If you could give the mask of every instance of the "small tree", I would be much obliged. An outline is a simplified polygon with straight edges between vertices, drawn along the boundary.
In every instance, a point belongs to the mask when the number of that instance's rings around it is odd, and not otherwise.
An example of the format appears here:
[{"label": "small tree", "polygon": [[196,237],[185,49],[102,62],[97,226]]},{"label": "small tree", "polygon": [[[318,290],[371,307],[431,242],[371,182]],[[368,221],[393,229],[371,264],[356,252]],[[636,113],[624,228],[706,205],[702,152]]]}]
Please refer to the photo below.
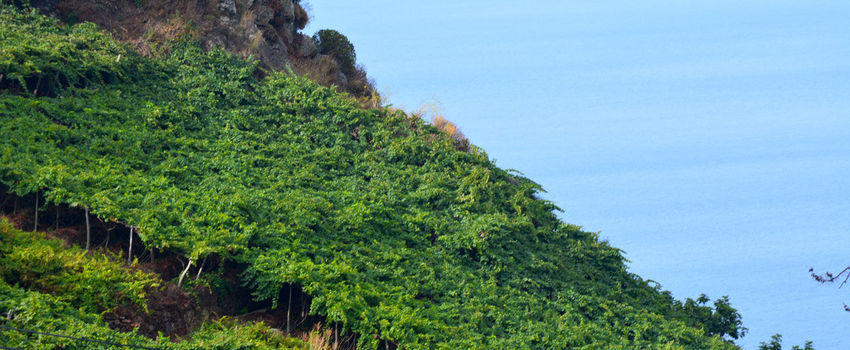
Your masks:
[{"label": "small tree", "polygon": [[330,55],[336,59],[344,73],[348,75],[355,71],[356,52],[353,45],[346,36],[335,30],[329,29],[323,29],[314,34],[313,38],[316,42],[320,54]]},{"label": "small tree", "polygon": [[728,295],[714,301],[714,307],[707,305],[710,300],[704,293],[695,300],[688,298],[683,305],[683,311],[689,320],[693,320],[696,326],[702,326],[706,331],[710,335],[728,336],[734,339],[738,339],[746,334],[747,328],[742,326],[741,316],[736,309],[731,306],[729,302]]},{"label": "small tree", "polygon": [[[774,334],[771,338],[770,343],[762,342],[760,343],[759,350],[782,350],[782,334]],[[796,345],[792,347],[792,350],[814,350],[812,341],[807,341],[803,347]]]}]

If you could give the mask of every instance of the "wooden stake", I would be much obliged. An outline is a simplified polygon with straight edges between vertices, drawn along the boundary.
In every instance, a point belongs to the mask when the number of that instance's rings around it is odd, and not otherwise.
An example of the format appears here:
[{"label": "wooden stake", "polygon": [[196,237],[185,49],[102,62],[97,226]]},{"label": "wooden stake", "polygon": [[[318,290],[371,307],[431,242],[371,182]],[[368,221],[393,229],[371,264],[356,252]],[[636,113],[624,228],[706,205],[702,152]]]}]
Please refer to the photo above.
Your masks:
[{"label": "wooden stake", "polygon": [[128,259],[127,264],[130,265],[132,260],[132,255],[133,235],[133,231],[134,227],[132,226],[130,226],[129,240],[128,255]]},{"label": "wooden stake", "polygon": [[35,196],[35,209],[34,224],[33,231],[34,233],[37,229],[38,223],[38,210],[39,202],[38,191],[36,191]]},{"label": "wooden stake", "polygon": [[[89,212],[88,208],[84,208],[85,212],[86,232],[86,250],[89,250],[90,246],[91,235],[90,232],[90,225]],[[58,213],[57,211],[57,215],[58,217]],[[107,239],[108,241],[108,236]]]},{"label": "wooden stake", "polygon": [[291,308],[292,292],[292,284],[290,284],[289,289],[289,293],[287,311],[287,334],[290,334],[290,312]]},{"label": "wooden stake", "polygon": [[196,275],[195,279],[196,281],[199,277],[205,265],[206,260],[207,261],[208,256],[209,255],[205,256],[202,262]]},{"label": "wooden stake", "polygon": [[185,275],[191,266],[192,264],[192,259],[190,258],[185,268],[182,272],[179,278],[178,283],[178,288],[182,285],[182,281],[185,276]]},{"label": "wooden stake", "polygon": [[39,76],[37,82],[35,89],[32,94],[37,96],[39,87],[40,86],[41,78],[43,77]]}]

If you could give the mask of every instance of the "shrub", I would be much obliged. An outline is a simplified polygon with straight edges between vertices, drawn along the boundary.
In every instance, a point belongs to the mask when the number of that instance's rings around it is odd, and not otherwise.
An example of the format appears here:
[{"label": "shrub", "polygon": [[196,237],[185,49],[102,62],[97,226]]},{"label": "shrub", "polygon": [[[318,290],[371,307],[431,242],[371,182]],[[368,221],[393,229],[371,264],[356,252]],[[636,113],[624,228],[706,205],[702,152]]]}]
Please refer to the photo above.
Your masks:
[{"label": "shrub", "polygon": [[309,22],[309,15],[305,9],[300,3],[296,2],[294,7],[295,13],[295,24],[299,30],[303,30]]},{"label": "shrub", "polygon": [[313,39],[316,43],[320,57],[315,60],[303,60],[295,62],[296,69],[302,74],[325,86],[336,85],[342,90],[362,100],[364,106],[375,105],[369,101],[375,94],[374,83],[368,78],[364,66],[356,64],[356,55],[354,47],[347,37],[337,31],[329,29],[323,29],[314,34]]},{"label": "shrub", "polygon": [[[135,332],[123,333],[110,329],[99,314],[80,308],[74,303],[52,295],[23,289],[0,280],[0,312],[4,315],[2,319],[5,326],[76,337],[135,346],[168,346],[167,338],[162,338],[156,341],[144,337]],[[0,329],[0,346],[7,346],[11,348],[42,349],[79,349],[106,348],[88,341],[40,335],[34,335],[9,329]]]},{"label": "shrub", "polygon": [[316,42],[320,54],[330,55],[338,61],[343,72],[347,75],[349,75],[356,70],[355,64],[356,58],[355,50],[353,45],[346,36],[335,30],[329,29],[324,29],[317,32],[313,37]]},{"label": "shrub", "polygon": [[101,253],[95,252],[88,253],[79,247],[68,247],[59,240],[45,237],[43,233],[27,233],[14,229],[6,219],[2,218],[0,222],[0,277],[8,283],[17,284],[40,291],[48,291],[80,307],[99,312],[115,307],[126,300],[140,306],[144,306],[147,289],[158,286],[158,279],[152,274],[124,268],[121,263]]},{"label": "shrub", "polygon": [[177,349],[300,349],[305,349],[308,347],[298,339],[287,337],[278,330],[273,329],[261,322],[241,323],[226,316],[216,321],[204,325],[192,334],[190,339],[172,346]]}]

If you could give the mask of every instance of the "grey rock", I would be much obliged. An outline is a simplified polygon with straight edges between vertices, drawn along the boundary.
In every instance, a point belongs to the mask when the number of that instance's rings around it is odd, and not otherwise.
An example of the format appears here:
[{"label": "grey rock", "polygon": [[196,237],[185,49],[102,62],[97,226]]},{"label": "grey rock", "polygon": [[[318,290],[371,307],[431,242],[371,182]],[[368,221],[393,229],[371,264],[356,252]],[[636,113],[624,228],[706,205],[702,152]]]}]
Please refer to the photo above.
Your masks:
[{"label": "grey rock", "polygon": [[[258,58],[263,66],[275,70],[283,70],[290,65],[289,57],[287,51],[287,47],[278,37],[268,38],[264,36],[254,50],[256,58]],[[266,34],[274,34],[270,31],[267,31]]]},{"label": "grey rock", "polygon": [[202,47],[206,50],[210,50],[217,47],[220,48],[227,48],[227,39],[225,34],[213,32],[206,35],[202,39]]},{"label": "grey rock", "polygon": [[274,17],[274,10],[268,6],[262,5],[257,5],[254,10],[255,18],[255,23],[260,26],[268,26],[271,22]]},{"label": "grey rock", "polygon": [[317,45],[315,41],[312,37],[305,35],[301,34],[298,43],[296,53],[299,57],[306,58],[311,58],[315,57],[318,53],[318,49]]},{"label": "grey rock", "polygon": [[288,27],[285,27],[280,29],[276,32],[275,36],[279,37],[281,42],[285,45],[291,45],[295,39],[296,32],[292,30],[289,30]]},{"label": "grey rock", "polygon": [[291,0],[273,0],[275,1],[279,1],[281,6],[281,15],[285,20],[289,22],[294,21],[295,14],[294,13],[294,2]]},{"label": "grey rock", "polygon": [[232,17],[236,15],[237,11],[236,5],[236,1],[234,0],[219,0],[218,9],[225,14]]}]

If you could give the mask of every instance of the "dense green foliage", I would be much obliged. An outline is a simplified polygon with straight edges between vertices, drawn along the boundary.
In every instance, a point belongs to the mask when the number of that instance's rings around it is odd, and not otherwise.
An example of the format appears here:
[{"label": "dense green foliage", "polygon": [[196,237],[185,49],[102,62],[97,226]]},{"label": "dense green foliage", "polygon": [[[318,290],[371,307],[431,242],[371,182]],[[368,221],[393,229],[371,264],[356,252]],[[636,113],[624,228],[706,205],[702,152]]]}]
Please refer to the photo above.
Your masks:
[{"label": "dense green foliage", "polygon": [[[307,349],[306,345],[297,339],[285,337],[261,323],[239,324],[224,319],[205,325],[187,339],[178,343],[173,343],[166,338],[152,340],[132,332],[128,333],[118,332],[109,328],[100,315],[77,307],[60,297],[9,285],[0,279],[0,309],[5,315],[12,315],[12,320],[5,320],[3,325],[10,327],[105,342],[160,348],[195,349]],[[0,345],[28,349],[51,349],[62,348],[85,349],[114,349],[114,346],[88,341],[43,335],[37,335],[10,329],[0,329]]]},{"label": "dense green foliage", "polygon": [[87,256],[87,252],[77,247],[69,247],[54,239],[47,239],[41,233],[25,233],[12,229],[8,222],[3,219],[0,223],[0,276],[7,284],[20,285],[30,289],[64,295],[63,299],[85,310],[96,312],[108,310],[123,302],[132,302],[144,308],[146,292],[149,288],[158,286],[157,278],[137,270],[128,270],[120,263],[101,253],[94,253]]},{"label": "dense green foliage", "polygon": [[710,300],[705,294],[703,294],[695,300],[688,298],[684,304],[684,312],[688,319],[690,325],[703,328],[707,330],[709,334],[727,335],[735,339],[744,336],[747,330],[742,324],[740,314],[729,303],[729,299],[725,296],[720,299],[714,301],[713,307],[706,305]]},{"label": "dense green foliage", "polygon": [[[310,311],[357,333],[360,346],[374,349],[383,338],[403,345],[405,349],[442,348],[735,348],[723,336],[739,336],[740,318],[735,310],[683,304],[658,287],[628,272],[620,251],[577,227],[561,222],[555,215],[556,206],[535,196],[542,188],[519,174],[496,167],[479,148],[459,152],[450,136],[402,112],[385,109],[366,110],[344,95],[297,77],[275,72],[259,82],[251,76],[256,66],[218,50],[206,53],[190,43],[176,44],[171,54],[159,60],[145,60],[113,44],[118,51],[90,49],[105,38],[85,25],[59,29],[50,19],[3,9],[0,26],[0,39],[0,66],[11,67],[26,82],[43,77],[48,67],[73,67],[75,74],[88,77],[114,71],[122,73],[77,84],[58,80],[55,96],[36,96],[9,88],[0,95],[0,181],[19,194],[39,192],[50,202],[89,207],[94,215],[137,227],[146,245],[179,251],[196,261],[211,254],[248,265],[243,277],[258,299],[277,301],[285,284],[296,284],[313,297]],[[84,44],[59,51],[57,43],[77,35]],[[106,66],[87,66],[74,63],[83,55]],[[13,52],[37,52],[37,60]],[[723,320],[715,330],[712,318]]]},{"label": "dense green foliage", "polygon": [[29,17],[30,22],[20,22],[13,28],[4,28],[0,34],[0,87],[12,88],[27,95],[36,94],[54,96],[65,87],[71,86],[78,87],[106,84],[123,80],[143,67],[139,55],[130,55],[128,49],[114,41],[109,35],[98,31],[96,25],[87,23],[64,29],[57,27],[48,19],[36,17]]},{"label": "dense green foliage", "polygon": [[[150,340],[135,334],[125,334],[110,330],[98,313],[115,306],[117,302],[144,302],[144,288],[155,286],[154,279],[143,273],[130,271],[101,255],[88,256],[78,248],[65,247],[61,241],[47,238],[37,233],[27,233],[15,230],[5,218],[0,218],[0,300],[1,324],[5,326],[126,344],[151,344]],[[33,349],[45,349],[73,345],[84,347],[89,343],[62,338],[33,335],[12,330],[0,330],[0,345]],[[122,292],[127,293],[123,298],[118,295]]]},{"label": "dense green foliage", "polygon": [[[769,342],[761,342],[758,350],[782,350],[782,334],[774,334]],[[812,341],[807,341],[802,347],[798,345],[793,346],[790,350],[814,350],[813,343]]]},{"label": "dense green foliage", "polygon": [[[98,314],[75,307],[70,303],[59,297],[35,291],[29,291],[19,287],[9,285],[4,281],[0,279],[0,309],[4,314],[4,326],[62,335],[72,335],[78,338],[93,339],[122,344],[130,344],[150,346],[153,342],[149,339],[133,333],[121,333],[110,329]],[[92,349],[109,348],[108,346],[101,346],[88,342],[57,337],[35,335],[8,329],[0,329],[0,344],[11,347],[31,349],[51,349],[67,347],[84,349],[88,348]],[[13,316],[11,320],[5,318],[9,315]]]},{"label": "dense green foliage", "polygon": [[[0,315],[0,325],[15,328],[113,343],[162,348],[169,347],[180,349],[302,349],[306,346],[300,341],[282,336],[261,323],[241,324],[224,319],[206,325],[182,342],[175,344],[164,338],[155,341],[133,333],[122,333],[109,329],[100,314],[126,301],[143,305],[146,290],[158,286],[157,279],[151,275],[123,267],[121,263],[97,252],[85,252],[78,248],[65,246],[61,240],[46,238],[43,234],[17,231],[5,218],[0,218]],[[46,335],[37,335],[10,329],[0,329],[0,344],[16,348],[39,349],[71,348],[78,349],[110,349],[115,348],[105,344]]]},{"label": "dense green foliage", "polygon": [[299,340],[283,336],[279,331],[275,331],[262,323],[243,324],[229,319],[225,317],[212,323],[205,324],[198,330],[192,334],[189,340],[176,344],[167,344],[171,347],[182,350],[196,349],[215,350],[246,350],[251,349],[262,350],[285,349],[307,349],[308,345]]}]

